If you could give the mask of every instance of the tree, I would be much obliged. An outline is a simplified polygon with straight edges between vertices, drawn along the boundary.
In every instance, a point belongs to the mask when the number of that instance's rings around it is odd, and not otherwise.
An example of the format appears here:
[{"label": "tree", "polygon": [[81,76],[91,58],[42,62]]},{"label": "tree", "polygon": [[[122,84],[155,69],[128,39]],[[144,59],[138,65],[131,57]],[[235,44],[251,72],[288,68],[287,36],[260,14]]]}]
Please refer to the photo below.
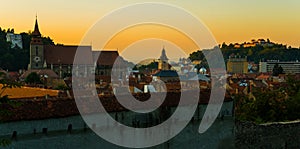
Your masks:
[{"label": "tree", "polygon": [[[8,107],[12,107],[14,108],[21,105],[20,104],[20,103],[13,101],[9,100],[9,99],[8,95],[3,95],[5,90],[9,88],[11,88],[20,87],[21,85],[19,83],[12,81],[7,78],[5,73],[1,72],[0,73],[0,83],[2,87],[1,86],[0,93],[0,122],[2,121],[2,117],[5,116],[10,115],[10,111],[9,111]],[[8,139],[0,139],[0,147],[4,147],[9,145],[12,142]]]},{"label": "tree", "polygon": [[57,90],[61,90],[66,91],[71,89],[66,85],[64,84],[58,84],[60,85],[56,85],[58,86],[54,88]]},{"label": "tree", "polygon": [[283,74],[284,72],[282,67],[280,65],[278,69],[279,74]]},{"label": "tree", "polygon": [[252,49],[249,49],[248,52],[247,56],[249,57],[253,55],[253,53]]},{"label": "tree", "polygon": [[244,121],[252,121],[257,123],[261,123],[279,121],[287,121],[296,120],[300,118],[300,80],[297,80],[289,76],[287,80],[286,86],[283,88],[271,89],[267,89],[263,91],[257,88],[253,88],[252,92],[256,99],[251,99],[247,96],[241,94],[235,95],[235,107],[236,119]]},{"label": "tree", "polygon": [[[14,81],[10,80],[9,80],[4,72],[0,72],[0,86],[1,84],[0,93],[0,105],[6,104],[10,106],[17,106],[16,102],[14,102],[10,100],[9,99],[8,95],[4,95],[5,92],[4,91],[9,88],[14,88],[22,86],[18,83]],[[0,111],[0,122],[1,120],[1,116],[6,115],[10,114],[9,113],[9,112],[6,108],[2,108],[1,106]]]},{"label": "tree", "polygon": [[25,82],[29,84],[34,84],[35,85],[41,83],[40,76],[35,72],[30,73],[25,79]]},{"label": "tree", "polygon": [[223,42],[221,46],[221,48],[227,48],[227,46],[225,42]]},{"label": "tree", "polygon": [[0,99],[1,99],[6,96],[8,95],[5,95],[3,96],[4,91],[9,88],[14,88],[22,86],[18,83],[14,81],[8,79],[6,75],[6,73],[2,72],[0,72],[0,83],[2,87],[1,86],[0,93]]},{"label": "tree", "polygon": [[272,73],[273,76],[278,76],[279,74],[283,74],[283,68],[282,67],[277,64],[279,63],[276,63],[273,68]]},{"label": "tree", "polygon": [[202,60],[202,62],[205,58],[205,57],[202,51],[199,50],[190,54],[189,58],[191,61],[198,60]]},{"label": "tree", "polygon": [[157,69],[158,67],[158,63],[156,62],[151,62],[150,64],[144,65],[139,66],[138,69],[140,71],[148,70]]},{"label": "tree", "polygon": [[53,38],[52,40],[49,36],[47,37],[42,37],[43,44],[46,45],[55,45],[54,41],[53,43]]}]

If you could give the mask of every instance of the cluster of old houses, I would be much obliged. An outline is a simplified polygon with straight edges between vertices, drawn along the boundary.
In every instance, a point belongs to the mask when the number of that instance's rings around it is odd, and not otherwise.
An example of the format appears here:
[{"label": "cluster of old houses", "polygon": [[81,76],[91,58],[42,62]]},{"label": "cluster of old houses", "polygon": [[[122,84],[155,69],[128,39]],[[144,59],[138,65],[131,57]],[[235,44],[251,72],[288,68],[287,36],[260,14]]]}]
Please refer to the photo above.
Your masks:
[{"label": "cluster of old houses", "polygon": [[[13,78],[23,80],[31,73],[34,72],[38,74],[42,79],[43,87],[53,88],[59,84],[63,84],[70,87],[72,83],[72,73],[77,75],[86,76],[93,74],[95,75],[96,85],[99,94],[113,94],[113,82],[111,80],[111,76],[114,65],[120,65],[126,63],[126,62],[119,54],[117,50],[113,51],[93,51],[91,46],[43,45],[42,38],[39,28],[37,18],[32,35],[32,39],[30,45],[30,62],[28,66],[28,70],[19,75],[16,73],[8,73]],[[163,48],[161,55],[156,61],[158,68],[147,72],[133,71],[125,67],[117,74],[118,78],[124,81],[128,81],[130,91],[134,93],[143,92],[180,92],[183,85],[193,88],[198,87],[201,89],[209,89],[211,86],[209,72],[206,68],[196,69],[194,64],[199,64],[199,62],[191,62],[190,60],[183,58],[179,59],[179,62],[170,64],[165,49]],[[227,65],[228,79],[227,88],[230,92],[235,93],[251,86],[259,86],[271,87],[286,80],[286,75],[280,75],[276,77],[272,76],[270,72],[273,65],[280,63],[285,71],[295,74],[300,73],[300,66],[299,62],[289,63],[276,61],[268,62],[262,62],[260,65],[260,69],[261,73],[252,74],[248,73],[249,65],[247,61],[247,57],[231,56],[228,60]],[[77,53],[84,59],[82,63],[75,66],[73,64]],[[196,77],[198,81],[197,85],[189,83],[189,80]],[[261,40],[253,43],[256,44],[265,44],[269,42]],[[121,86],[123,85],[122,81],[117,85]],[[86,51],[88,52],[78,53],[78,51]],[[163,85],[161,81],[163,81],[165,85]]]},{"label": "cluster of old houses", "polygon": [[[31,41],[30,46],[30,60],[27,71],[22,72],[20,76],[15,74],[13,78],[23,80],[30,74],[34,72],[38,74],[42,80],[42,87],[53,88],[61,83],[71,87],[71,80],[72,74],[78,76],[80,75],[85,77],[91,74],[95,75],[98,91],[102,94],[109,94],[113,93],[112,88],[112,83],[111,78],[113,67],[117,65],[118,66],[126,63],[119,54],[117,50],[113,51],[94,51],[91,46],[85,46],[47,45],[43,45],[42,36],[40,32],[37,19],[36,19]],[[130,88],[132,92],[144,92],[153,91],[157,92],[166,91],[180,91],[180,84],[177,83],[183,75],[185,80],[187,80],[191,77],[195,77],[188,72],[194,72],[194,68],[190,61],[182,59],[171,67],[168,60],[165,49],[163,49],[160,58],[157,60],[158,68],[148,73],[135,71],[130,71],[125,67],[121,70],[120,74],[117,74],[119,78],[130,82]],[[201,73],[197,75],[203,87],[207,86],[209,79],[206,75],[206,69],[202,68]],[[82,57],[78,59],[82,59],[80,64],[74,65],[74,60],[76,55]],[[161,87],[161,84],[156,80],[161,80],[167,83],[167,87]],[[153,81],[154,81],[153,85],[148,85]],[[80,51],[86,51],[81,53]]]}]

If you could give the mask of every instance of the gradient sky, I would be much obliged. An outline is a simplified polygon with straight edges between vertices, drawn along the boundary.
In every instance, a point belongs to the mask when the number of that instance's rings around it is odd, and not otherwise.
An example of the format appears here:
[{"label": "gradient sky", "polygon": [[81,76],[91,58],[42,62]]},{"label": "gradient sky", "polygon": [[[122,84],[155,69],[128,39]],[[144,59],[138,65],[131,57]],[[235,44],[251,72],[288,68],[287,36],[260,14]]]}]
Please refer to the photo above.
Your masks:
[{"label": "gradient sky", "polygon": [[[300,8],[300,0],[209,0],[188,0],[184,1],[180,0],[153,0],[149,2],[163,2],[172,4],[183,8],[190,12],[203,21],[213,34],[218,43],[226,42],[231,43],[248,41],[259,38],[270,38],[271,41],[278,42],[296,47],[300,46]],[[36,13],[38,14],[38,19],[41,33],[45,36],[50,36],[56,43],[71,44],[79,44],[84,34],[93,24],[107,13],[115,9],[138,2],[148,2],[143,0],[41,0],[2,0],[0,12],[0,27],[5,29],[10,28],[14,28],[16,33],[25,32],[33,29],[34,21]]]}]

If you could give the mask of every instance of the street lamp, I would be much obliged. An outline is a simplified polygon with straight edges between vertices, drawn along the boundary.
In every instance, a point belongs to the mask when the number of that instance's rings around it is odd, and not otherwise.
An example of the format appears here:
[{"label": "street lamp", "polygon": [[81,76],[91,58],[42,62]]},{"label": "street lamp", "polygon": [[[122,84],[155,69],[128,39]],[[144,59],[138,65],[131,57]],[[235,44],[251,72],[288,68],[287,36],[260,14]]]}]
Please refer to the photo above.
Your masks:
[{"label": "street lamp", "polygon": [[46,74],[42,75],[44,74],[40,75],[43,82],[44,89],[45,88],[47,87],[47,81],[48,75]]}]

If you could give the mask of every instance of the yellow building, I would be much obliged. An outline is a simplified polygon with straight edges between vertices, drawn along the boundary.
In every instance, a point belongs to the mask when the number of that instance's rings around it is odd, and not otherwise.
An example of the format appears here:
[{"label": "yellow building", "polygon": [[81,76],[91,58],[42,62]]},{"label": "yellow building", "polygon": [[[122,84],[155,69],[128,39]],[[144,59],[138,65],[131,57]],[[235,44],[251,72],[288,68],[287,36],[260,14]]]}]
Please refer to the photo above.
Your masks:
[{"label": "yellow building", "polygon": [[240,57],[234,56],[230,56],[227,63],[227,72],[230,73],[240,73],[240,74],[244,73],[248,73],[248,66],[247,57],[243,57],[239,56]]}]

